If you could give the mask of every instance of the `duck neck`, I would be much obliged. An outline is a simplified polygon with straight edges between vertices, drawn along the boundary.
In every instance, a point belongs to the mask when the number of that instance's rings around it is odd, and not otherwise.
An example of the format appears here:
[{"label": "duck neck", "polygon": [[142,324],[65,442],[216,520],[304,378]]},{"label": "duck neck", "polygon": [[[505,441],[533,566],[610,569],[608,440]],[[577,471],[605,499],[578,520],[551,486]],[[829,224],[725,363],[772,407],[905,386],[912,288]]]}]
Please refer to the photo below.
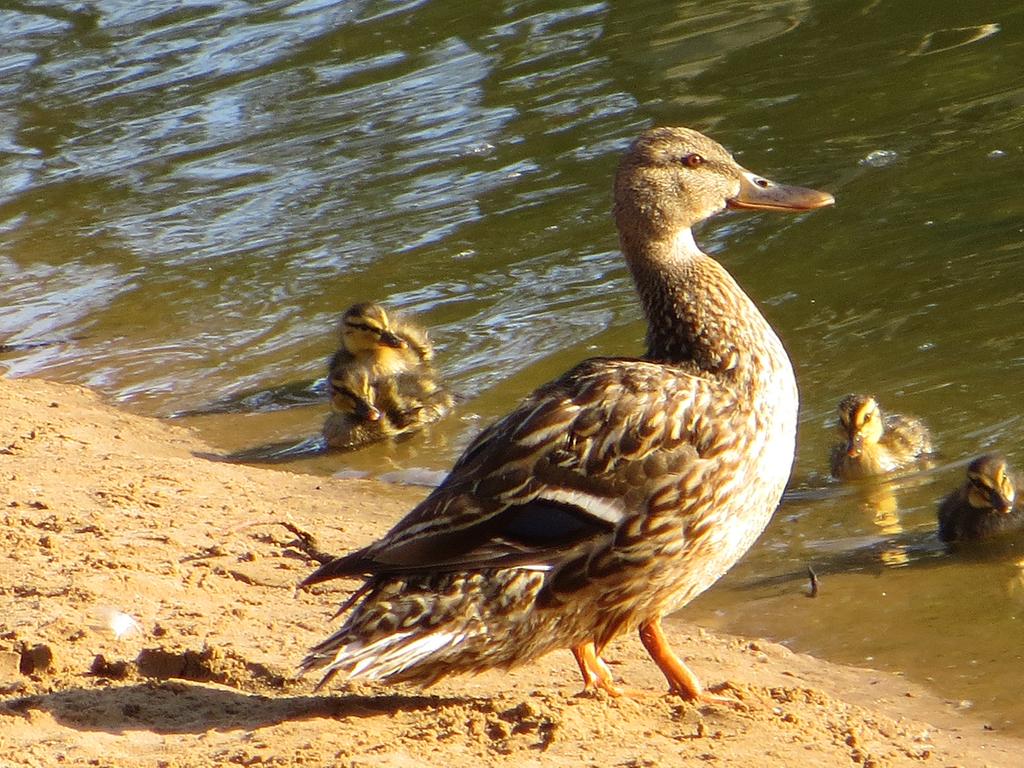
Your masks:
[{"label": "duck neck", "polygon": [[691,365],[715,375],[750,384],[779,372],[787,372],[792,380],[792,369],[782,344],[758,309],[724,268],[699,249],[689,228],[683,228],[671,237],[631,243],[624,236],[622,246],[635,281],[648,321],[646,358],[670,363]]}]

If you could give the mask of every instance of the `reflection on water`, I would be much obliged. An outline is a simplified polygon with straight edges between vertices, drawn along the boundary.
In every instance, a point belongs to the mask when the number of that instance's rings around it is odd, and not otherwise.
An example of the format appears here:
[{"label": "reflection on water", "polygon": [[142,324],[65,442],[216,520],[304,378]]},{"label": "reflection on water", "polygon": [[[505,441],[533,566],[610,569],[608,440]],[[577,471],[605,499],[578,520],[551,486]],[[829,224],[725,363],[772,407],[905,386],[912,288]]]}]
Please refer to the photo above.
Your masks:
[{"label": "reflection on water", "polygon": [[[317,453],[287,464],[301,471],[419,479],[446,468],[474,433],[536,386],[588,355],[636,353],[644,331],[609,217],[609,184],[618,151],[651,122],[693,124],[735,149],[745,165],[778,179],[829,187],[840,203],[825,214],[788,220],[724,217],[697,233],[767,312],[794,358],[802,393],[800,447],[791,492],[760,544],[723,584],[700,599],[689,614],[742,632],[759,632],[831,657],[901,669],[1024,733],[1024,709],[1014,693],[1022,590],[1015,558],[948,552],[934,538],[935,502],[959,481],[962,461],[995,447],[1019,465],[1024,331],[1019,277],[1024,248],[1021,54],[1024,10],[998,2],[910,4],[869,0],[506,2],[467,7],[425,0],[177,4],[104,1],[67,6],[0,2],[0,233],[0,365],[10,376],[39,375],[93,386],[140,412],[163,415],[229,404],[186,419],[223,454],[280,441],[293,446],[317,435],[327,408],[318,380],[333,349],[337,314],[355,301],[378,300],[414,315],[432,330],[439,367],[464,403],[427,434],[349,454]],[[908,485],[848,490],[826,481],[834,402],[851,390],[896,400],[928,421],[946,463]],[[821,594],[803,597],[808,564],[821,574]]]}]

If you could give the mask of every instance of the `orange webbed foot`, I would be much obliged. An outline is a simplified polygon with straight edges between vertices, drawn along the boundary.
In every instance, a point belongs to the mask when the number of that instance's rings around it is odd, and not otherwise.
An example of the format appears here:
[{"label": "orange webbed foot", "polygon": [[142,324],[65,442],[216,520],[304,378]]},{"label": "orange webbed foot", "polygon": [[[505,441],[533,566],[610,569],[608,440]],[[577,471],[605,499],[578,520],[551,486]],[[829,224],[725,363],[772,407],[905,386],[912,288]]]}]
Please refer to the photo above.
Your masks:
[{"label": "orange webbed foot", "polygon": [[685,700],[700,704],[723,705],[742,709],[746,707],[738,698],[706,690],[695,675],[670,647],[662,629],[659,618],[640,625],[640,635],[641,641],[669,683],[669,693],[677,695]]},{"label": "orange webbed foot", "polygon": [[602,690],[610,696],[616,698],[631,694],[615,684],[613,674],[608,666],[597,653],[595,643],[590,640],[573,648],[572,651],[582,674],[584,682],[583,694],[595,690]]}]

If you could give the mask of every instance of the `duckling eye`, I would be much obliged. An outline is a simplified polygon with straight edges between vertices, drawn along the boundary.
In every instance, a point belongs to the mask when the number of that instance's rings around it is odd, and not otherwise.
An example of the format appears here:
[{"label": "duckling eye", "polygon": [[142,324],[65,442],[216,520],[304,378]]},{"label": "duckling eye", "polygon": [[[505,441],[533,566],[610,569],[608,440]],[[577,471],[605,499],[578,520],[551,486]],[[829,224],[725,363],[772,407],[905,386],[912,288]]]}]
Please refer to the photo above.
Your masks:
[{"label": "duckling eye", "polygon": [[681,161],[683,165],[689,168],[697,168],[705,163],[705,158],[701,155],[697,153],[691,153],[684,156]]}]

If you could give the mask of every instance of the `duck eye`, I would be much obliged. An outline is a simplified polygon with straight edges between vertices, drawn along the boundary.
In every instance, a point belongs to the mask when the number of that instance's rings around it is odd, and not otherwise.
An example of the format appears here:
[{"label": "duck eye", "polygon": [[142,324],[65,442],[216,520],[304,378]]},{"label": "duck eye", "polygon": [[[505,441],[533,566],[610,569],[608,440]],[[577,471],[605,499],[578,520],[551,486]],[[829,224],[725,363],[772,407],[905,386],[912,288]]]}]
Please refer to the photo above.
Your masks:
[{"label": "duck eye", "polygon": [[767,188],[770,186],[770,182],[763,178],[754,178],[754,184],[760,188]]},{"label": "duck eye", "polygon": [[686,155],[682,159],[682,164],[689,168],[697,168],[705,163],[705,158],[701,155],[697,153],[691,153]]}]

